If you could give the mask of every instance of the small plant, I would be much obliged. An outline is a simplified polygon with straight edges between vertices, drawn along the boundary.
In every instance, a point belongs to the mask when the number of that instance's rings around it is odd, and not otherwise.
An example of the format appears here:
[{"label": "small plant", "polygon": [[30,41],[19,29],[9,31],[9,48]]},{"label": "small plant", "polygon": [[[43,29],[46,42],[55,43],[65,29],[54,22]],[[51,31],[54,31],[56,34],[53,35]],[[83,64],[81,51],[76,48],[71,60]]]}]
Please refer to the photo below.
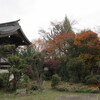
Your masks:
[{"label": "small plant", "polygon": [[58,85],[61,80],[61,78],[56,74],[52,76],[52,81],[51,79],[52,84],[51,82],[51,87],[54,88]]},{"label": "small plant", "polygon": [[38,90],[39,88],[37,85],[33,84],[31,88],[31,90]]}]

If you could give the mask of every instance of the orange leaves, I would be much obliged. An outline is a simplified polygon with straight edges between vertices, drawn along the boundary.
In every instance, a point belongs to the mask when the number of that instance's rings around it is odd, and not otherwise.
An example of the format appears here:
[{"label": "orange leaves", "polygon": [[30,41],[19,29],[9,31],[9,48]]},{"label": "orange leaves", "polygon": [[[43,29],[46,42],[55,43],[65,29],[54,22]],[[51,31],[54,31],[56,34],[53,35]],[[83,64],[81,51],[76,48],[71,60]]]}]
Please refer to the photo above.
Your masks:
[{"label": "orange leaves", "polygon": [[96,63],[97,62],[99,57],[100,57],[100,52],[99,54],[100,48],[100,41],[98,36],[95,32],[89,31],[87,32],[83,32],[77,35],[75,39],[74,44],[78,46],[79,52],[80,52],[79,57],[85,60],[85,64],[90,68],[94,67]]},{"label": "orange leaves", "polygon": [[60,52],[67,47],[67,46],[69,42],[69,40],[73,39],[74,37],[75,39],[75,34],[73,33],[64,33],[57,35],[52,39],[54,40],[49,40],[48,43],[48,48],[47,48],[49,52],[51,52],[55,50],[55,49],[60,50],[62,50]]},{"label": "orange leaves", "polygon": [[92,46],[90,47],[97,46],[98,45],[99,47],[100,43],[99,38],[95,32],[89,31],[88,32],[84,32],[77,35],[75,39],[75,42],[74,43],[80,47],[85,46]]},{"label": "orange leaves", "polygon": [[54,40],[57,42],[61,42],[65,40],[65,41],[70,38],[74,38],[75,36],[75,34],[73,33],[63,33],[61,34],[60,34],[54,37]]}]

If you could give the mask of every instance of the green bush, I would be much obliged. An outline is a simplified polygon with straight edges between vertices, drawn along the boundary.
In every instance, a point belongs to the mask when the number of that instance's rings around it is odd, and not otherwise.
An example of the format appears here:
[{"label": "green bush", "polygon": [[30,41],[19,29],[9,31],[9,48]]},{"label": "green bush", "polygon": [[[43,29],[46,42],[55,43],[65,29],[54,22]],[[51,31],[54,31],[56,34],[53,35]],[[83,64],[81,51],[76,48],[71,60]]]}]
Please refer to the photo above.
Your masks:
[{"label": "green bush", "polygon": [[58,91],[65,92],[69,92],[69,91],[66,87],[63,87],[55,89]]},{"label": "green bush", "polygon": [[8,82],[9,78],[8,80],[8,74],[0,74],[0,87],[2,88],[7,86]]},{"label": "green bush", "polygon": [[84,82],[86,82],[84,83],[88,85],[89,84],[98,84],[98,81],[100,81],[100,75],[96,75],[94,76],[88,76],[86,77]]},{"label": "green bush", "polygon": [[83,83],[87,83],[85,82],[93,76],[89,75],[88,76],[87,75],[83,81]]},{"label": "green bush", "polygon": [[91,78],[86,81],[87,86],[89,84],[97,84],[97,82],[98,80],[94,77]]},{"label": "green bush", "polygon": [[51,80],[52,84],[51,82],[51,87],[54,88],[58,85],[61,80],[61,78],[56,74],[54,75],[53,75]]},{"label": "green bush", "polygon": [[95,75],[94,77],[98,80],[100,80],[100,75]]},{"label": "green bush", "polygon": [[4,80],[2,76],[1,74],[0,77],[0,87],[3,87],[4,81]]},{"label": "green bush", "polygon": [[39,88],[37,85],[33,84],[31,88],[31,90],[38,90]]}]

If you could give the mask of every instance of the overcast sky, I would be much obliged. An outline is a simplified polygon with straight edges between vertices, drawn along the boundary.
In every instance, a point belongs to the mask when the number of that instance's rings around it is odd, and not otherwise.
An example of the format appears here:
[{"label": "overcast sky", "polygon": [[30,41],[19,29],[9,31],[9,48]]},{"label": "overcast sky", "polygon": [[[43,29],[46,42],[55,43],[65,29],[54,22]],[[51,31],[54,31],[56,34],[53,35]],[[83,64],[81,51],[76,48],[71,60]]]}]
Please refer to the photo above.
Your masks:
[{"label": "overcast sky", "polygon": [[32,39],[36,39],[40,36],[38,36],[38,31],[41,27],[42,28],[44,29],[49,28],[51,20],[52,21],[56,21],[54,20],[60,21],[64,19],[65,15],[67,15],[70,20],[76,20],[77,22],[77,24],[73,27],[79,29],[90,28],[94,28],[98,26],[100,26],[100,0],[0,0],[0,23],[12,21],[20,19],[20,22],[19,22],[25,34],[31,42]]}]

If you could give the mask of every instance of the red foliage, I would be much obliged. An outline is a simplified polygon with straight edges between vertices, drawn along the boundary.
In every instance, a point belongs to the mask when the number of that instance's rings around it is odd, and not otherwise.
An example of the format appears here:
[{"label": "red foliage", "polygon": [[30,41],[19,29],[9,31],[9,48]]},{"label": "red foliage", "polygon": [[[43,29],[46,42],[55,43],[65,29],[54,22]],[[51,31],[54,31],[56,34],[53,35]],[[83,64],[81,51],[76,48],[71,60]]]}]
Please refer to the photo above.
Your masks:
[{"label": "red foliage", "polygon": [[46,59],[44,63],[44,66],[50,68],[57,68],[59,65],[59,61],[57,60],[50,59]]},{"label": "red foliage", "polygon": [[69,43],[71,39],[75,38],[75,33],[61,33],[63,34],[56,35],[53,40],[49,40],[48,43],[47,51],[50,53],[51,52],[58,48],[61,50],[66,48],[67,44]]}]

